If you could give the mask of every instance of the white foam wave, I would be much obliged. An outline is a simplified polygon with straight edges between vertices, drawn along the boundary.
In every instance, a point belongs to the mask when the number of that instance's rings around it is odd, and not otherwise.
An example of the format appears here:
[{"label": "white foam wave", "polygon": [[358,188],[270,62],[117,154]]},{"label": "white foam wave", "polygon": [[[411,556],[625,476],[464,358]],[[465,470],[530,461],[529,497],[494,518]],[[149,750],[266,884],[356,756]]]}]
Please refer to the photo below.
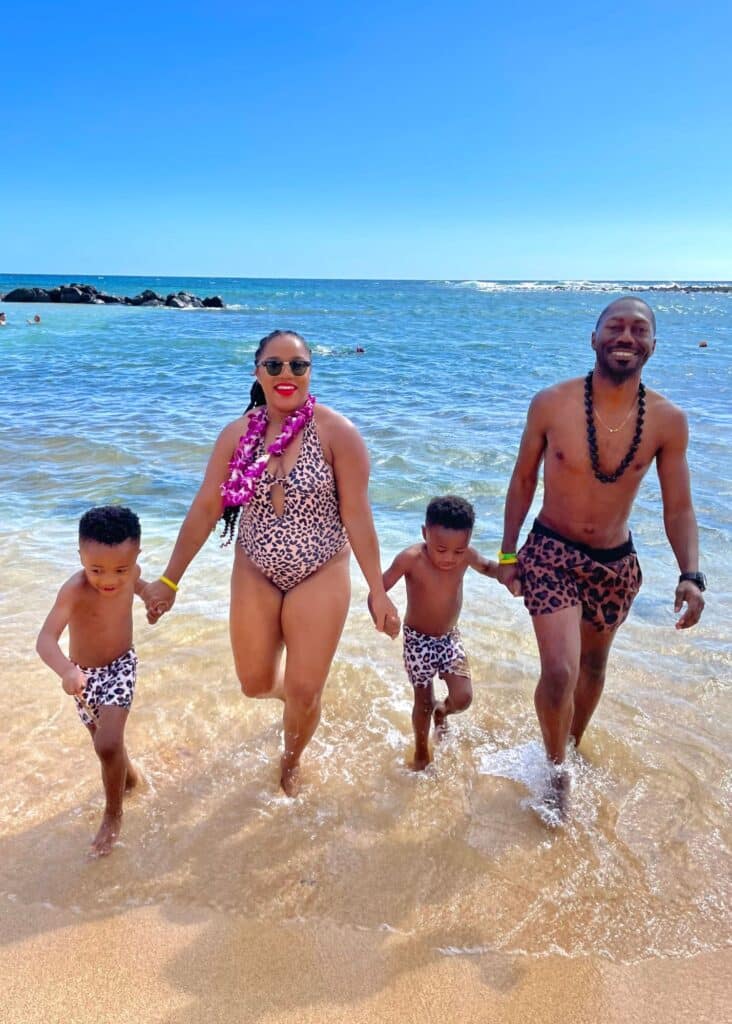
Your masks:
[{"label": "white foam wave", "polygon": [[609,281],[574,280],[568,279],[552,281],[485,281],[479,280],[443,281],[444,285],[451,288],[470,289],[485,293],[562,291],[602,293],[647,292],[732,292],[732,285],[728,282],[687,282],[679,281],[657,282]]},{"label": "white foam wave", "polygon": [[[530,741],[518,746],[497,751],[488,744],[475,750],[475,754],[478,764],[477,769],[480,774],[503,778],[517,782],[528,790],[528,795],[522,802],[522,806],[531,810],[549,827],[559,827],[563,822],[558,809],[547,803],[547,795],[552,783],[552,770],[542,746],[538,741]],[[575,752],[570,749],[568,759],[560,769],[569,775],[569,787],[574,788],[578,773]]]}]

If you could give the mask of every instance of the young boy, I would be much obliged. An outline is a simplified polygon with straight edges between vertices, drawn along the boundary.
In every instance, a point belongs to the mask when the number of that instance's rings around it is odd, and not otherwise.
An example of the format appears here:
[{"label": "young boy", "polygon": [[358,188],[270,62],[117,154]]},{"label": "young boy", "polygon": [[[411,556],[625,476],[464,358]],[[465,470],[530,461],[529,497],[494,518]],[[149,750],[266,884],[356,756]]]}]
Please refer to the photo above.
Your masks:
[{"label": "young boy", "polygon": [[[132,643],[132,606],[135,593],[141,596],[145,586],[137,560],[140,550],[140,525],[137,516],[127,508],[115,505],[91,508],[82,516],[79,526],[79,552],[82,569],[63,584],[38,636],[36,650],[45,663],[60,676],[64,691],[75,698],[79,716],[91,733],[96,754],[100,761],[106,804],[101,824],[92,844],[92,856],[108,855],[121,829],[123,793],[137,785],[138,778],[124,747],[124,728],[134,694],[137,659]],[[69,630],[69,658],[62,653],[58,641],[67,625]]]},{"label": "young boy", "polygon": [[[462,603],[464,573],[469,567],[484,575],[497,578],[498,564],[481,556],[470,544],[475,515],[472,505],[466,499],[450,495],[432,499],[427,507],[425,524],[422,528],[424,543],[411,546],[400,553],[383,575],[384,588],[388,592],[401,577],[406,578],[407,606],[403,629],[405,669],[414,689],[413,725],[415,738],[415,752],[411,768],[422,771],[431,761],[428,739],[432,718],[438,740],[444,734],[448,715],[468,709],[472,699],[470,668],[457,625]],[[433,679],[437,673],[447,684],[448,695],[444,702],[434,700]]]}]

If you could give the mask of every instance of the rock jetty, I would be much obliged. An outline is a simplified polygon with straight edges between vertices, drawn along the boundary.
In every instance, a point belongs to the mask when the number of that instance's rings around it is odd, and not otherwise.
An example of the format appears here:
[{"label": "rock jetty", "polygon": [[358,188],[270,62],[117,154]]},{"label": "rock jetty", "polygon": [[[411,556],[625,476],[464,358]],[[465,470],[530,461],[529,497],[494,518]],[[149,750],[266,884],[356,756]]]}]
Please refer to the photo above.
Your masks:
[{"label": "rock jetty", "polygon": [[175,308],[226,308],[223,299],[219,296],[200,298],[184,291],[161,296],[149,288],[133,297],[112,295],[97,289],[93,285],[72,283],[53,287],[49,289],[38,287],[25,287],[17,288],[0,297],[0,301],[9,302],[100,304],[120,304],[136,306],[165,306]]}]

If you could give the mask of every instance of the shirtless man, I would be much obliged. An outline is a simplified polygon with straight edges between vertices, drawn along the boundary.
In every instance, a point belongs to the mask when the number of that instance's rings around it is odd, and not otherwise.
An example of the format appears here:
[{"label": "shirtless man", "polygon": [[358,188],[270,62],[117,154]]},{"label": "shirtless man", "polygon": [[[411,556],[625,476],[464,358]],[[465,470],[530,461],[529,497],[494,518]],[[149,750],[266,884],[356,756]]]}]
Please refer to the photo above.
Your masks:
[{"label": "shirtless man", "polygon": [[[698,530],[692,503],[686,454],[688,430],[685,414],[661,395],[644,388],[640,372],[654,351],[656,326],[653,310],[642,299],[626,297],[614,301],[601,312],[591,339],[597,362],[590,374],[544,389],[532,400],[506,500],[498,579],[515,594],[518,580],[536,633],[542,671],[535,693],[535,705],[548,757],[555,768],[547,801],[562,813],[569,780],[562,769],[569,737],[578,745],[602,693],[608,655],[617,630],[627,616],[642,579],[627,520],[643,477],[655,459],[661,489],[665,530],[681,572],[675,593],[675,612],[683,611],[675,626],[681,630],[697,624],[704,606],[705,577],[698,570]],[[544,497],[542,507],[522,549],[516,554],[518,535],[532,501],[542,460],[544,464]]]}]

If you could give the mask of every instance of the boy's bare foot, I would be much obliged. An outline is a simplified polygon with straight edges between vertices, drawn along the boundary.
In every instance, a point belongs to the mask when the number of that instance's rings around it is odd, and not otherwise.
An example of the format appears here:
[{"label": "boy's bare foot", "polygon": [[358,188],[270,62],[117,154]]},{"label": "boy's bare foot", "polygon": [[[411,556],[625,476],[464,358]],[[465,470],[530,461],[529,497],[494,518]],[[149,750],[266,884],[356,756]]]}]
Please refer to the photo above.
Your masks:
[{"label": "boy's bare foot", "polygon": [[414,757],[410,763],[409,761],[409,767],[414,771],[422,771],[431,763],[432,759],[429,749],[421,750],[415,749]]},{"label": "boy's bare foot", "polygon": [[290,764],[283,755],[281,759],[281,774],[280,783],[281,787],[287,796],[294,798],[299,794],[301,784],[299,766],[298,764]]},{"label": "boy's bare foot", "polygon": [[105,856],[109,854],[113,846],[121,831],[122,813],[116,815],[112,815],[105,812],[99,829],[91,844],[90,856],[94,858]]},{"label": "boy's bare foot", "polygon": [[444,702],[439,702],[434,705],[433,718],[435,733],[435,738],[437,742],[442,741],[448,732],[447,715]]}]

